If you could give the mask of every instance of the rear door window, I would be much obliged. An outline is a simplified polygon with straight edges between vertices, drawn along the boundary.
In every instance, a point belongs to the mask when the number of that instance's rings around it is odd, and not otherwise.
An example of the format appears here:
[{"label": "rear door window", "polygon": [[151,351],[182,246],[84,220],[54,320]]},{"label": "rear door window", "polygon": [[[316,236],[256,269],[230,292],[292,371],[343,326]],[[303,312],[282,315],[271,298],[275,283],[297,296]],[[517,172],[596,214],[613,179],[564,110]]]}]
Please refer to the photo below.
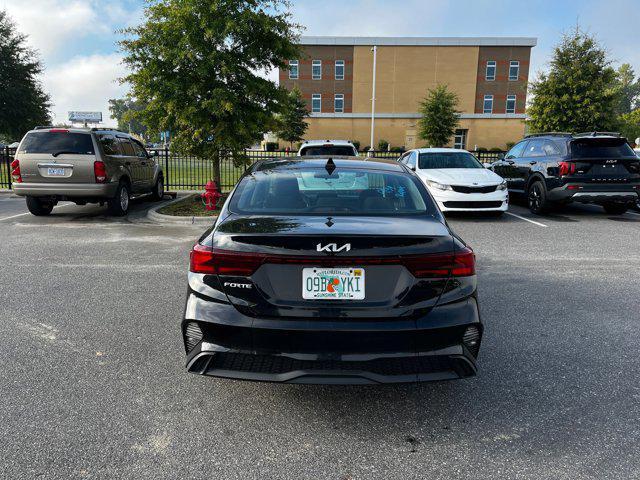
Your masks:
[{"label": "rear door window", "polygon": [[116,156],[121,154],[119,146],[116,138],[112,135],[99,135],[99,141],[102,146],[105,155]]},{"label": "rear door window", "polygon": [[534,157],[543,157],[547,155],[544,150],[545,142],[546,141],[538,139],[536,140],[530,140],[527,144],[523,157],[529,158]]},{"label": "rear door window", "polygon": [[95,153],[91,135],[87,133],[80,133],[64,131],[58,132],[45,131],[41,132],[32,132],[27,134],[20,147],[20,153],[27,154],[68,154],[91,155]]},{"label": "rear door window", "polygon": [[146,152],[143,147],[136,142],[132,142],[132,143],[136,156],[137,156],[141,158],[146,158],[147,156]]},{"label": "rear door window", "polygon": [[119,142],[124,155],[127,156],[136,156],[136,154],[133,146],[131,142],[127,139],[123,138],[119,138]]}]

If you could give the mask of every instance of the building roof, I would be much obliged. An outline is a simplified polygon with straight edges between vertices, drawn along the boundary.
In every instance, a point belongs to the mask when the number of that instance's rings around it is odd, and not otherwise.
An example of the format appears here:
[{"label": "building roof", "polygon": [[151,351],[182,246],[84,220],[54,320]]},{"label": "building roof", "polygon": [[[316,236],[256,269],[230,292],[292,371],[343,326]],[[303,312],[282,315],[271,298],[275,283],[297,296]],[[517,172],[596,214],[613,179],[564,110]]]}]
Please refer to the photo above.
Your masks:
[{"label": "building roof", "polygon": [[537,43],[537,38],[533,37],[350,37],[328,36],[302,36],[299,43],[302,45],[329,45],[352,46],[463,46],[517,46],[534,47]]}]

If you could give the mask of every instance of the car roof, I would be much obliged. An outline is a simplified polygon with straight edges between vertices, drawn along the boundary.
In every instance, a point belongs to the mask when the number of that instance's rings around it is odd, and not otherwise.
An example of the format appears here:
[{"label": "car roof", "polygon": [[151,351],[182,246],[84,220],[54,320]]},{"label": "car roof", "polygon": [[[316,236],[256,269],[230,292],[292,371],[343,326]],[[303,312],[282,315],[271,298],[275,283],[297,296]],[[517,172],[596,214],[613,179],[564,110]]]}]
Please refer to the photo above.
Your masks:
[{"label": "car roof", "polygon": [[369,158],[365,158],[342,156],[314,156],[312,157],[291,157],[284,159],[272,159],[259,162],[255,164],[253,171],[273,170],[304,169],[324,168],[330,159],[338,168],[363,169],[380,170],[394,172],[405,173],[409,171],[405,166],[392,159]]},{"label": "car roof", "polygon": [[327,139],[325,140],[308,140],[304,142],[301,146],[301,148],[307,146],[321,145],[330,144],[335,145],[354,146],[352,142],[346,140],[332,139]]},{"label": "car roof", "polygon": [[463,149],[447,148],[417,148],[419,149],[414,149],[411,151],[415,151],[419,153],[435,153],[456,152],[464,152],[469,153],[468,151]]}]

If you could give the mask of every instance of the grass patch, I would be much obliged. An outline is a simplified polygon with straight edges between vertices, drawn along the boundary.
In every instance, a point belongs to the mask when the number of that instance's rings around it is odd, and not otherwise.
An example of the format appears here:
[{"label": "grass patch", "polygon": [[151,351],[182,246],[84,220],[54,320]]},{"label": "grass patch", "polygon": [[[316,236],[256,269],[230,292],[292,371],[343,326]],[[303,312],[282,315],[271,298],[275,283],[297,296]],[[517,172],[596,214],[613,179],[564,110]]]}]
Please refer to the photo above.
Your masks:
[{"label": "grass patch", "polygon": [[[220,210],[218,209],[212,211],[206,210],[199,195],[190,195],[181,200],[166,206],[158,210],[158,213],[166,215],[177,216],[191,216],[206,217],[217,216]],[[224,197],[219,201],[218,205],[223,205],[224,201]]]}]

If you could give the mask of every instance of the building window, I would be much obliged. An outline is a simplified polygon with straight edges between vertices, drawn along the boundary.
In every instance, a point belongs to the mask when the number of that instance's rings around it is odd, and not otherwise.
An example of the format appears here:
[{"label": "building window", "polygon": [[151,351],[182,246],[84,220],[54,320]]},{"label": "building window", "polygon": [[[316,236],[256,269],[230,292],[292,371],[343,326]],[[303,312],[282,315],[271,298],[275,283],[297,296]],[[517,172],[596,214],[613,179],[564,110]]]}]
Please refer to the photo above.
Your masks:
[{"label": "building window", "polygon": [[487,61],[486,68],[486,72],[485,79],[488,81],[494,81],[496,77],[496,61]]},{"label": "building window", "polygon": [[506,113],[515,113],[516,111],[516,95],[507,95],[506,104]]},{"label": "building window", "polygon": [[344,95],[342,94],[335,94],[334,99],[334,109],[335,113],[343,113],[344,111]]},{"label": "building window", "polygon": [[312,94],[312,113],[320,113],[321,111],[321,94]]},{"label": "building window", "polygon": [[454,148],[457,149],[466,149],[467,135],[468,130],[464,129],[459,129],[455,131],[454,142]]},{"label": "building window", "polygon": [[322,77],[322,61],[320,60],[313,60],[312,63],[312,79],[315,80],[320,80]]},{"label": "building window", "polygon": [[345,64],[344,60],[336,60],[335,63],[335,79],[338,80],[344,80]]},{"label": "building window", "polygon": [[519,77],[519,61],[510,61],[509,72],[509,80],[512,81],[517,81]]},{"label": "building window", "polygon": [[289,79],[298,79],[299,77],[299,64],[298,60],[290,60],[289,63]]},{"label": "building window", "polygon": [[483,113],[488,114],[494,113],[493,112],[493,95],[485,95],[484,98],[483,109]]}]

